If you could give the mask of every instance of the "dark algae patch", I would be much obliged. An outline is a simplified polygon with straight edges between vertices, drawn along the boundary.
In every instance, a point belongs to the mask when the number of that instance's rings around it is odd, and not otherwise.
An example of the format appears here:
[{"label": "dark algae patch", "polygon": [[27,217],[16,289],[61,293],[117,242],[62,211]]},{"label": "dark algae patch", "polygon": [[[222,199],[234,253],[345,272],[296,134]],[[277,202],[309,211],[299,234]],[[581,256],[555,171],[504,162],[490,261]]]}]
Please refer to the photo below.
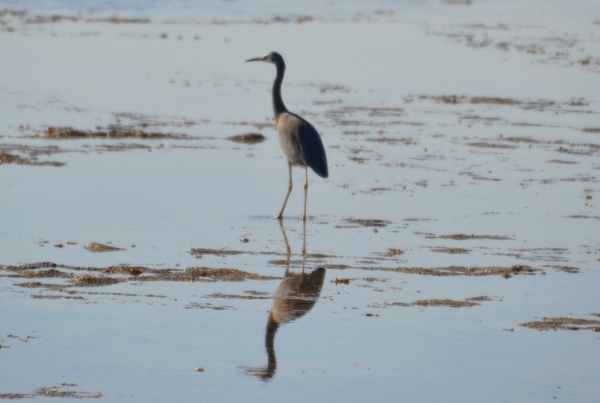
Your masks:
[{"label": "dark algae patch", "polygon": [[471,250],[462,248],[439,247],[438,247],[430,249],[434,252],[442,253],[455,254],[468,254],[472,251]]},{"label": "dark algae patch", "polygon": [[203,267],[186,268],[183,273],[183,276],[193,279],[198,278],[204,278],[216,281],[233,281],[256,280],[264,280],[277,279],[278,277],[263,276],[258,274],[250,273],[235,269],[224,268],[218,269]]},{"label": "dark algae patch", "polygon": [[516,265],[509,267],[494,266],[482,267],[452,266],[432,268],[414,267],[399,267],[391,270],[404,273],[437,276],[457,276],[461,275],[470,276],[477,276],[500,275],[507,278],[513,275],[531,275],[542,272],[542,270],[533,268],[525,265]]},{"label": "dark algae patch", "polygon": [[419,306],[430,307],[445,306],[455,308],[467,307],[469,308],[480,304],[480,302],[493,301],[493,299],[489,297],[485,296],[477,296],[479,297],[468,298],[464,300],[440,299],[435,298],[431,299],[426,299],[414,301],[413,303],[395,302],[382,304],[385,307],[398,306],[402,307]]},{"label": "dark algae patch", "polygon": [[489,301],[493,301],[493,299],[491,297],[487,296],[479,296],[475,297],[467,298],[466,301],[473,301],[478,302]]},{"label": "dark algae patch", "polygon": [[233,299],[254,300],[271,299],[272,299],[272,296],[258,295],[247,295],[231,294],[217,293],[213,293],[208,295],[204,296],[204,298],[210,298]]},{"label": "dark algae patch", "polygon": [[521,326],[540,331],[547,330],[570,330],[574,331],[581,330],[592,330],[596,332],[600,332],[600,320],[592,319],[584,319],[564,317],[543,317],[541,320],[528,322],[519,325]]},{"label": "dark algae patch", "polygon": [[89,398],[98,398],[102,397],[102,392],[93,393],[66,389],[69,387],[73,387],[78,385],[74,384],[68,384],[64,383],[60,385],[53,387],[43,387],[38,389],[34,391],[33,396],[44,397],[74,398],[78,399]]},{"label": "dark algae patch", "polygon": [[548,266],[558,271],[567,272],[565,273],[576,274],[580,272],[579,268],[575,267],[559,265],[550,265],[552,266]]},{"label": "dark algae patch", "polygon": [[234,142],[240,143],[253,144],[260,143],[266,140],[266,138],[264,135],[255,133],[249,133],[245,134],[228,137],[228,139]]},{"label": "dark algae patch", "polygon": [[5,164],[29,165],[40,166],[50,166],[59,167],[67,164],[63,162],[51,161],[39,161],[34,157],[30,158],[26,158],[18,155],[0,152],[0,165]]},{"label": "dark algae patch", "polygon": [[460,240],[472,240],[470,239],[477,240],[513,240],[514,238],[509,237],[505,236],[491,235],[480,235],[454,234],[449,235],[445,235],[439,236],[437,238],[445,239]]},{"label": "dark algae patch", "polygon": [[0,393],[0,399],[22,399],[34,397],[29,394],[15,393]]},{"label": "dark algae patch", "polygon": [[465,301],[445,299],[428,299],[426,300],[418,300],[412,303],[411,305],[432,307],[433,306],[446,306],[455,308],[464,307],[471,307],[479,304],[475,302],[469,301]]},{"label": "dark algae patch", "polygon": [[344,220],[349,224],[353,224],[366,227],[385,227],[388,225],[392,224],[392,222],[387,220],[379,219],[365,219],[349,218]]},{"label": "dark algae patch", "polygon": [[72,398],[76,399],[93,398],[99,398],[103,396],[102,392],[98,392],[94,393],[81,391],[71,389],[79,385],[72,383],[60,383],[62,384],[50,387],[41,387],[29,393],[0,393],[0,399],[20,399],[42,397]]},{"label": "dark algae patch", "polygon": [[[187,252],[195,256],[202,259],[203,255],[213,255],[222,257],[245,254],[252,255],[285,255],[282,253],[277,252],[259,251],[252,251],[234,250],[222,248],[223,249],[203,248],[192,248]],[[307,254],[306,257],[319,258],[323,258],[330,257],[329,255],[315,254]],[[285,260],[275,260],[268,262],[274,264],[281,264]]]},{"label": "dark algae patch", "polygon": [[190,254],[194,255],[200,259],[204,254],[211,255],[215,255],[223,257],[229,255],[235,255],[247,253],[251,253],[251,252],[223,249],[198,248],[191,248],[189,251]]},{"label": "dark algae patch", "polygon": [[143,273],[145,269],[144,267],[128,266],[113,266],[101,271],[104,273],[118,273],[129,274],[135,276],[137,276]]},{"label": "dark algae patch", "polygon": [[600,220],[600,216],[596,216],[582,215],[570,215],[572,216],[568,216],[568,218],[589,219],[595,219]]},{"label": "dark algae patch", "polygon": [[271,265],[284,266],[298,266],[302,264],[302,260],[297,260],[277,259],[272,259],[274,260],[269,260],[267,263]]},{"label": "dark algae patch", "polygon": [[211,303],[206,303],[192,302],[185,306],[185,309],[202,309],[223,310],[228,310],[235,309],[234,307],[225,305],[223,306],[214,305]]},{"label": "dark algae patch", "polygon": [[43,132],[47,138],[58,139],[71,139],[94,138],[125,138],[148,139],[187,139],[191,137],[183,134],[152,132],[133,128],[116,126],[112,126],[105,130],[80,130],[69,127],[49,127]]},{"label": "dark algae patch", "polygon": [[489,148],[508,149],[513,149],[517,148],[516,146],[512,146],[501,144],[497,144],[488,142],[478,141],[480,142],[475,142],[467,143],[467,145],[475,147],[484,148]]},{"label": "dark algae patch", "polygon": [[468,240],[514,240],[514,238],[506,236],[494,235],[485,235],[463,234],[452,234],[436,236],[435,234],[429,233],[425,233],[415,232],[415,234],[420,235],[424,235],[428,239],[442,239],[461,240],[459,241]]},{"label": "dark algae patch", "polygon": [[20,276],[24,277],[33,278],[69,278],[73,276],[68,273],[62,272],[58,270],[52,269],[48,270],[36,270],[30,271],[24,270],[19,272]]},{"label": "dark algae patch", "polygon": [[[157,269],[140,266],[121,265],[106,267],[91,267],[62,265],[51,262],[36,263],[14,266],[6,265],[0,267],[2,271],[7,273],[7,277],[29,279],[36,278],[62,278],[70,280],[65,283],[45,283],[38,281],[30,281],[16,285],[26,288],[39,288],[48,290],[72,292],[71,287],[85,287],[108,286],[119,283],[126,282],[155,281],[207,282],[224,281],[265,280],[279,279],[279,277],[265,276],[230,268],[191,267],[183,270],[179,269]],[[40,298],[50,298],[52,297],[40,296]]]},{"label": "dark algae patch", "polygon": [[430,99],[441,103],[450,104],[470,104],[515,106],[519,107],[526,110],[545,110],[557,105],[558,101],[540,99],[536,100],[526,99],[504,98],[500,97],[480,96],[470,97],[458,95],[450,95],[430,96],[422,95],[418,98],[425,99]]},{"label": "dark algae patch", "polygon": [[120,248],[107,245],[99,243],[94,242],[84,245],[84,248],[92,252],[112,252],[116,251],[125,250]]},{"label": "dark algae patch", "polygon": [[392,248],[388,249],[388,255],[391,256],[401,255],[404,254],[404,250],[397,248]]},{"label": "dark algae patch", "polygon": [[398,302],[392,302],[390,303],[385,303],[384,306],[393,306],[408,307],[412,305],[408,303]]},{"label": "dark algae patch", "polygon": [[86,275],[78,276],[73,280],[73,285],[78,286],[106,286],[110,285],[115,284],[121,281],[121,280],[113,278],[106,276],[95,276],[87,274]]}]

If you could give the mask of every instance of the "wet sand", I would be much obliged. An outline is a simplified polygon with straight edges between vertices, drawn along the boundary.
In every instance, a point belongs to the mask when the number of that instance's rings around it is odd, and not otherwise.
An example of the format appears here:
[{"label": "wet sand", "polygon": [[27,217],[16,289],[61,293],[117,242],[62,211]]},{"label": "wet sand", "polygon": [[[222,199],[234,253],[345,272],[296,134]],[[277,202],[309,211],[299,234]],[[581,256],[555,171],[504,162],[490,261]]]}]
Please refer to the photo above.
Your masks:
[{"label": "wet sand", "polygon": [[[598,239],[600,187],[600,24],[591,13],[593,2],[549,6],[539,2],[446,2],[388,5],[307,5],[301,10],[287,4],[274,16],[265,5],[252,11],[224,6],[209,11],[174,7],[71,9],[49,4],[0,11],[0,39],[6,52],[0,75],[12,78],[0,85],[0,186],[3,190],[0,214],[0,399],[86,399],[250,401],[397,401],[399,395],[410,401],[593,401],[598,395],[600,243]],[[303,171],[294,169],[294,186],[282,225],[274,218],[287,191],[287,166],[276,139],[269,94],[274,68],[242,62],[272,50],[282,52],[288,66],[282,94],[288,108],[308,119],[320,132],[327,152],[331,177],[325,180],[309,173],[308,222],[302,223]]]}]

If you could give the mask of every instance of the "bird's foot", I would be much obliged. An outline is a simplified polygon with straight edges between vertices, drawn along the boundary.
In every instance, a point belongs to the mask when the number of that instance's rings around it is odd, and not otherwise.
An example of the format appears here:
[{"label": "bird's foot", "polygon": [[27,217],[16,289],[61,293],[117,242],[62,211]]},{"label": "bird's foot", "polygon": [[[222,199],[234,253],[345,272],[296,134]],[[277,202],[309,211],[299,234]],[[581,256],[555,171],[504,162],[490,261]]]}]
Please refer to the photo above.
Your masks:
[{"label": "bird's foot", "polygon": [[278,214],[280,215],[274,216],[274,218],[280,220],[281,222],[283,218],[282,214]]}]

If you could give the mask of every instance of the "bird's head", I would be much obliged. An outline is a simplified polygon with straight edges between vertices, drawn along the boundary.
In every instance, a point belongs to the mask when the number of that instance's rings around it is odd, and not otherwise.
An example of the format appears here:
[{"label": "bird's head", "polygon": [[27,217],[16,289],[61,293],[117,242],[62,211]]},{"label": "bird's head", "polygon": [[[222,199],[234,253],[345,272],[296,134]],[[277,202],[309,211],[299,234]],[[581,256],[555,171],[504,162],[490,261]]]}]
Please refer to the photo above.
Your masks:
[{"label": "bird's head", "polygon": [[283,58],[282,57],[279,53],[275,52],[270,52],[262,57],[254,58],[245,61],[247,62],[260,61],[261,61],[269,63],[276,64],[276,65],[283,62]]}]

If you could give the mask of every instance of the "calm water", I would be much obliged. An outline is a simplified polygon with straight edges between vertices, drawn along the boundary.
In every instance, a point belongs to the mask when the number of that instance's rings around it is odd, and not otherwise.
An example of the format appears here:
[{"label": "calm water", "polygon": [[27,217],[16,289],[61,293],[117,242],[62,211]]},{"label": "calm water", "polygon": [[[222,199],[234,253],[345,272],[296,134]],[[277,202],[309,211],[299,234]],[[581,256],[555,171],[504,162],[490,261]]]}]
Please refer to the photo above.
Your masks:
[{"label": "calm water", "polygon": [[[0,154],[27,158],[30,164],[0,163],[0,319],[0,398],[16,393],[43,400],[51,390],[110,401],[366,401],[559,401],[594,402],[600,397],[599,333],[588,329],[538,331],[518,325],[555,316],[598,321],[600,160],[600,26],[594,2],[474,2],[470,5],[421,1],[360,3],[192,2],[4,2],[0,7],[25,13],[2,13],[0,31]],[[271,217],[278,212],[286,192],[287,168],[275,136],[270,101],[273,66],[243,61],[272,50],[280,51],[288,64],[282,94],[289,109],[306,117],[320,132],[328,154],[330,177],[325,180],[309,173],[308,223],[301,222],[303,171],[294,169],[294,186],[282,225]],[[241,281],[145,281],[134,276],[82,269],[105,269],[115,265],[132,265],[181,273],[191,267],[230,268],[273,278]],[[46,128],[69,127],[86,131],[104,131],[114,126],[170,135],[166,138],[47,138]],[[124,281],[100,287],[79,286],[73,279],[87,273]],[[433,299],[461,302],[481,296],[472,307],[426,306],[414,302]],[[260,132],[267,140],[256,144],[234,143],[227,137]],[[52,261],[61,276],[48,278],[49,263],[28,271],[7,266]],[[124,249],[116,252],[92,253],[82,246],[95,241]],[[527,265],[534,273],[501,275],[515,265]],[[52,161],[63,166],[34,165]]]}]

